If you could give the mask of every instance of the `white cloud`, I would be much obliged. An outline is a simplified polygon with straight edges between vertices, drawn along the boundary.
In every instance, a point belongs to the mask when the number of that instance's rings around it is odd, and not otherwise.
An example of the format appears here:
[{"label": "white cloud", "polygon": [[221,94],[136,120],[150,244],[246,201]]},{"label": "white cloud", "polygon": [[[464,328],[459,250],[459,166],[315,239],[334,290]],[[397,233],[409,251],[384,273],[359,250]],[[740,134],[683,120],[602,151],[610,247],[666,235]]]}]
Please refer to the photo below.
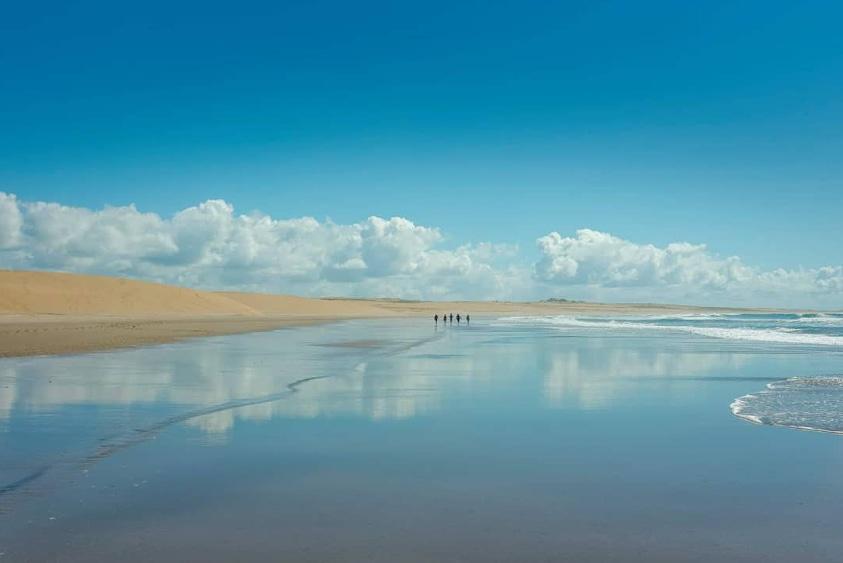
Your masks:
[{"label": "white cloud", "polygon": [[20,231],[23,223],[23,219],[15,196],[11,194],[0,192],[0,249],[6,249],[15,247],[19,243],[20,235]]},{"label": "white cloud", "polygon": [[260,214],[236,215],[232,206],[221,200],[210,200],[179,212],[167,220],[153,213],[142,213],[133,206],[107,208],[96,210],[39,202],[19,202],[14,196],[0,193],[0,250],[0,267],[50,269],[81,272],[126,275],[200,287],[279,291],[313,294],[456,298],[474,296],[513,297],[512,289],[524,289],[516,283],[505,282],[513,275],[510,267],[499,268],[495,261],[514,255],[510,246],[485,244],[462,246],[452,250],[440,248],[444,239],[438,229],[417,225],[407,219],[371,217],[359,223],[343,225],[309,218],[277,219]]},{"label": "white cloud", "polygon": [[685,243],[671,243],[664,248],[633,243],[603,232],[580,228],[574,237],[563,237],[555,231],[537,240],[543,258],[536,264],[535,272],[539,279],[550,282],[595,285],[608,287],[625,286],[649,286],[682,285],[705,288],[722,289],[732,283],[744,281],[752,277],[752,271],[741,263],[737,257],[722,259],[710,254],[705,246]]},{"label": "white cloud", "polygon": [[177,251],[176,243],[167,231],[167,224],[154,214],[138,212],[133,206],[123,207],[107,207],[100,211],[63,206],[57,203],[22,203],[24,221],[22,250],[26,261],[37,267],[50,268],[63,268],[82,271],[131,272],[136,264],[170,255]]},{"label": "white cloud", "polygon": [[55,270],[123,275],[196,287],[294,293],[306,295],[338,295],[444,299],[463,298],[487,299],[564,297],[629,301],[670,301],[707,304],[746,304],[780,306],[840,306],[843,299],[843,266],[793,270],[760,270],[735,257],[722,258],[701,245],[678,242],[661,247],[631,242],[604,232],[582,229],[570,238],[553,231],[537,240],[539,258],[531,269],[516,245],[479,242],[448,249],[442,233],[435,227],[418,225],[407,219],[371,217],[358,223],[342,224],[310,218],[279,219],[258,213],[237,215],[232,205],[222,200],[209,200],[166,218],[128,206],[94,210],[51,203],[21,201],[13,195],[0,192],[0,267]]},{"label": "white cloud", "polygon": [[686,243],[672,243],[662,248],[649,244],[637,244],[603,232],[581,228],[574,237],[564,237],[555,231],[536,240],[542,258],[534,265],[534,279],[552,286],[582,287],[601,290],[604,295],[635,297],[661,301],[678,298],[698,302],[747,303],[789,306],[799,303],[833,303],[843,297],[843,268],[838,266],[813,269],[764,271],[744,264],[738,256],[724,258],[710,252],[706,246]]}]

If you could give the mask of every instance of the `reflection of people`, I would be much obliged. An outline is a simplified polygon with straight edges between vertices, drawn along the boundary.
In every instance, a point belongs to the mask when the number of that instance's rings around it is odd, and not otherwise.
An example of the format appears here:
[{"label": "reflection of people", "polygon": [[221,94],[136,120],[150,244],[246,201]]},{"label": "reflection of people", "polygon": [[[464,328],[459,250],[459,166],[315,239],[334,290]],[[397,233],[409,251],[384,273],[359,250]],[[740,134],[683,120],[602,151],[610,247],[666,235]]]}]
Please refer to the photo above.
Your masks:
[{"label": "reflection of people", "polygon": [[461,317],[460,314],[457,314],[456,319],[457,319],[457,323],[460,324]]}]

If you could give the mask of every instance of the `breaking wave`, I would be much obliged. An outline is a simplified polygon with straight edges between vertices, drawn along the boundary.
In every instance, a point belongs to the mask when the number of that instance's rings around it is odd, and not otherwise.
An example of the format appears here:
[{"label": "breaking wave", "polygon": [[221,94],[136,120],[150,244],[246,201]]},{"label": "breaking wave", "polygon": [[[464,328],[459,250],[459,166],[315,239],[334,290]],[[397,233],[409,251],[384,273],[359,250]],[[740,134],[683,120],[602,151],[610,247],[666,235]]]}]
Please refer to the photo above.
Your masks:
[{"label": "breaking wave", "polygon": [[843,434],[843,376],[820,376],[818,377],[796,377],[768,384],[764,390],[735,399],[730,406],[732,412],[735,416],[756,424],[779,426],[803,430]]},{"label": "breaking wave", "polygon": [[843,314],[748,314],[730,315],[696,314],[667,316],[601,318],[593,317],[552,316],[510,317],[499,319],[499,323],[506,325],[515,324],[531,324],[561,328],[681,332],[720,339],[788,344],[843,347]]}]

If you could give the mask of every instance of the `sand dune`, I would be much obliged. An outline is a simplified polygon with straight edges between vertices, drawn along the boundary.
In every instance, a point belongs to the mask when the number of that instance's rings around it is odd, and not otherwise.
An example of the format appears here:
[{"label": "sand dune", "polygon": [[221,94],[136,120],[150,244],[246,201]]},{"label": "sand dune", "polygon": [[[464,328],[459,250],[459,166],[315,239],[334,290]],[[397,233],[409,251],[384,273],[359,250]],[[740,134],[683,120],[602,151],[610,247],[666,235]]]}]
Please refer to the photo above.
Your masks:
[{"label": "sand dune", "polygon": [[228,298],[224,295],[147,282],[119,278],[48,272],[0,271],[0,314],[99,315],[156,315],[165,314],[188,315],[254,315],[259,313],[243,303]]},{"label": "sand dune", "polygon": [[435,313],[510,314],[583,314],[660,313],[713,310],[669,305],[615,305],[584,303],[454,302],[423,302],[383,299],[321,299],[255,293],[203,291],[148,282],[111,277],[49,272],[0,271],[0,357],[78,352],[173,341],[183,338],[273,329],[291,325],[341,319],[393,316],[431,316]]}]

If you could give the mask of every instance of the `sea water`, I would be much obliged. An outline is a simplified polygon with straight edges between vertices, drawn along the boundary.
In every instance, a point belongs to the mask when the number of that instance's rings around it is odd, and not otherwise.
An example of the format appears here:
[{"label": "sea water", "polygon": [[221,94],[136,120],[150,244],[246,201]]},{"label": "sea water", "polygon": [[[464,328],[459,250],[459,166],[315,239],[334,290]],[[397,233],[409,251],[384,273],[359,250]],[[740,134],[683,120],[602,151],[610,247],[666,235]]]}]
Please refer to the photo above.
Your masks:
[{"label": "sea water", "polygon": [[[685,315],[608,318],[558,316],[536,317],[513,317],[501,319],[498,326],[517,324],[597,331],[643,331],[646,335],[660,332],[694,334],[734,342],[756,342],[765,345],[785,344],[809,354],[811,350],[838,352],[843,349],[843,313],[782,313],[754,314],[689,314]],[[737,398],[729,405],[735,415],[751,422],[808,430],[843,433],[843,366],[839,368],[840,375],[818,374],[795,375],[784,380],[768,383],[764,390]]]},{"label": "sea water", "polygon": [[76,356],[0,360],[0,559],[13,561],[270,560],[321,561],[519,561],[524,560],[629,561],[837,561],[843,558],[839,521],[843,515],[843,444],[839,436],[843,363],[841,315],[711,315],[705,316],[472,318],[472,325],[435,325],[429,319],[354,321]]}]

